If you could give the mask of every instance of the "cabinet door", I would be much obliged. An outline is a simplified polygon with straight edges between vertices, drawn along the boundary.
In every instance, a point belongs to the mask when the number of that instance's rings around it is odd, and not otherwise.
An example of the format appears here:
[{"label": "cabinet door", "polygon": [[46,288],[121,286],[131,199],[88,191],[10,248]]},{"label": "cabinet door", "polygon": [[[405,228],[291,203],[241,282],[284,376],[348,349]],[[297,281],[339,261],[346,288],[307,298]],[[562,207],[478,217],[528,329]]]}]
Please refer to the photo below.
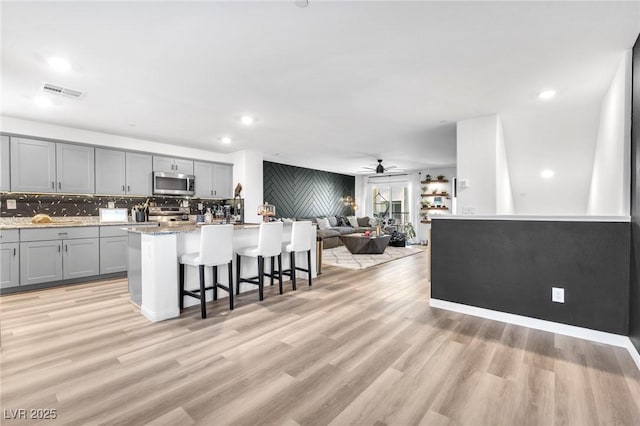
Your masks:
[{"label": "cabinet door", "polygon": [[0,244],[0,288],[15,287],[19,285],[19,243],[7,243],[3,244]]},{"label": "cabinet door", "polygon": [[158,156],[153,155],[153,171],[162,172],[175,172],[174,167],[174,158]]},{"label": "cabinet door", "polygon": [[[214,164],[213,173],[213,182],[214,196],[217,198],[233,198],[233,193],[232,183],[233,175],[232,177],[233,170],[231,165],[221,164]],[[196,183],[197,186],[197,180]]]},{"label": "cabinet door", "polygon": [[126,193],[126,183],[125,179],[126,173],[126,156],[124,151],[120,151],[96,148],[95,151],[95,177],[96,193],[101,194],[118,195]]},{"label": "cabinet door", "polygon": [[100,274],[106,274],[125,271],[127,270],[128,246],[128,236],[123,236],[121,237],[106,237],[100,238]]},{"label": "cabinet door", "polygon": [[8,136],[0,136],[0,191],[10,191],[10,173],[9,138]]},{"label": "cabinet door", "polygon": [[86,239],[63,240],[63,278],[67,279],[97,275],[99,274],[99,238],[88,238]]},{"label": "cabinet door", "polygon": [[18,138],[12,137],[10,141],[10,147],[11,163],[10,167],[11,181],[11,190],[21,192],[56,192],[56,144],[52,142],[43,141],[32,139]]},{"label": "cabinet door", "polygon": [[76,193],[91,194],[95,193],[95,171],[94,148],[80,145],[66,144],[56,143],[57,173],[57,191],[67,193]]},{"label": "cabinet door", "polygon": [[213,163],[208,163],[195,161],[194,164],[195,186],[195,196],[203,198],[209,198],[213,196]]},{"label": "cabinet door", "polygon": [[46,241],[39,241],[20,243],[20,285],[27,285],[53,281],[57,281],[62,279],[62,240],[48,240]]},{"label": "cabinet door", "polygon": [[175,159],[174,164],[174,171],[177,173],[192,175],[194,174],[194,161],[190,160],[179,159]]},{"label": "cabinet door", "polygon": [[152,193],[152,155],[126,152],[126,190],[127,194],[132,195],[150,196]]}]

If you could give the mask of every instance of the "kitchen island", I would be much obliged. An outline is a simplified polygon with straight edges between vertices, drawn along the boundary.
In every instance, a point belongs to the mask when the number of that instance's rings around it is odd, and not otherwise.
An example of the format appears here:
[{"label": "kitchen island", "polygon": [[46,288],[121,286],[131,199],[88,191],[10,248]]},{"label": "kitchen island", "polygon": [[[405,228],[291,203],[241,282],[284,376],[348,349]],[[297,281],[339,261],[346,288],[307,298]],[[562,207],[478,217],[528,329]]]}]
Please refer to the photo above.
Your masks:
[{"label": "kitchen island", "polygon": [[[180,316],[178,293],[178,258],[186,253],[199,251],[200,235],[200,226],[196,225],[145,228],[135,227],[128,228],[129,234],[129,288],[131,301],[140,307],[141,312],[148,320],[156,322]],[[235,224],[234,229],[233,244],[235,264],[235,253],[239,248],[257,245],[258,239],[259,224]],[[185,275],[185,289],[198,289],[198,268],[187,267]],[[243,277],[257,276],[257,259],[243,258],[241,273]],[[285,224],[283,230],[283,242],[290,241],[292,225]],[[298,253],[295,264],[305,267],[307,263],[306,253]],[[316,233],[315,228],[312,234],[312,259],[316,259]],[[239,291],[244,292],[257,289],[254,285],[242,283]],[[229,285],[226,273],[219,273],[219,283]],[[198,304],[197,300],[185,296],[184,306]],[[206,268],[205,278],[207,283],[211,282],[212,268]],[[283,269],[287,269],[289,265],[289,256],[282,256]],[[218,298],[228,297],[227,291],[219,290]],[[316,277],[316,264],[312,261],[312,277]],[[298,278],[306,279],[306,273],[298,272]],[[207,292],[207,300],[212,300],[212,292]],[[233,278],[235,284],[236,279],[235,274]],[[270,267],[267,262],[266,269]]]}]

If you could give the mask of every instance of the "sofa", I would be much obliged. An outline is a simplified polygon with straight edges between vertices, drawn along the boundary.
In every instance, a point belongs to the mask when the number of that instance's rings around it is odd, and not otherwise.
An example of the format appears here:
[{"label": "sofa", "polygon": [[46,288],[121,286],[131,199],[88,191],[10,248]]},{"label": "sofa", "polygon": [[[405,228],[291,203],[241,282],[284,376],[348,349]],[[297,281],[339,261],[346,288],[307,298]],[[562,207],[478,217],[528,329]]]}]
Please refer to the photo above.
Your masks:
[{"label": "sofa", "polygon": [[[357,217],[356,219],[358,226],[356,227],[352,226],[345,217],[327,216],[326,217],[316,218],[310,218],[305,220],[311,220],[318,227],[317,234],[319,238],[323,241],[323,247],[324,249],[336,247],[342,244],[339,238],[340,235],[355,233],[362,233],[368,230],[371,231],[375,231],[376,227],[371,225],[374,223],[369,217]],[[328,227],[318,223],[318,219],[326,219],[330,222]]]}]

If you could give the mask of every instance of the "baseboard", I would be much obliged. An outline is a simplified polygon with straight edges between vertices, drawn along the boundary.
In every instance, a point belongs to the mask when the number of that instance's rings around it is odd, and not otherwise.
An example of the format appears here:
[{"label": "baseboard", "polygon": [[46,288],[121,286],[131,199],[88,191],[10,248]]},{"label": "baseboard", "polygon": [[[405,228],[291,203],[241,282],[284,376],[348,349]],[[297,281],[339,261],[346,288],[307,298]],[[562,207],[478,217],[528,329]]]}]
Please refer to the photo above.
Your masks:
[{"label": "baseboard", "polygon": [[627,349],[629,352],[632,358],[639,370],[640,370],[640,354],[629,338],[628,340],[628,344]]},{"label": "baseboard", "polygon": [[153,322],[157,322],[172,318],[178,317],[180,314],[179,310],[176,306],[177,309],[166,312],[156,312],[152,311],[143,305],[142,304],[140,311],[147,319]]},{"label": "baseboard", "polygon": [[430,299],[429,305],[432,307],[461,313],[474,316],[498,321],[569,336],[620,347],[627,349],[639,370],[640,370],[640,355],[632,343],[628,336],[621,335],[549,321],[482,308],[436,299]]}]

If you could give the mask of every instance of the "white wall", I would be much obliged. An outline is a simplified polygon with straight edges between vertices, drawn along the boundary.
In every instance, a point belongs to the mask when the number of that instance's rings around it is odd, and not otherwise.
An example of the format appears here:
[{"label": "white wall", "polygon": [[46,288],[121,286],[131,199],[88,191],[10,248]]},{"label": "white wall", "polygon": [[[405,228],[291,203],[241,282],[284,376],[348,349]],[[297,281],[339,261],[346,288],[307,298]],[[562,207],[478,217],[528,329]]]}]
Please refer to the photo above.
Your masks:
[{"label": "white wall", "polygon": [[[457,175],[458,181],[457,214],[468,214],[493,215],[497,213],[496,181],[497,139],[498,115],[490,115],[457,122]],[[460,188],[461,180],[465,180],[469,183],[469,187],[465,189]]]},{"label": "white wall", "polygon": [[259,205],[268,200],[263,200],[263,153],[249,150],[244,150],[233,153],[234,161],[233,175],[234,189],[238,182],[242,185],[243,189],[240,196],[244,198],[245,208],[245,212],[244,216],[245,222],[252,223],[259,223],[263,218],[257,214],[257,209]]},{"label": "white wall", "polygon": [[88,144],[118,149],[141,151],[164,155],[198,159],[217,162],[233,163],[233,155],[220,153],[204,150],[179,146],[177,140],[175,145],[93,131],[47,123],[4,116],[0,116],[0,131],[7,133]]},{"label": "white wall", "polygon": [[503,215],[509,215],[514,213],[514,207],[511,182],[503,130],[502,121],[498,115],[497,120],[496,163],[496,214]]},{"label": "white wall", "polygon": [[623,54],[610,86],[602,101],[594,162],[588,201],[587,214],[592,215],[630,215],[630,207],[630,134],[631,112],[631,49]]},{"label": "white wall", "polygon": [[366,181],[365,176],[357,175],[355,178],[355,183],[354,196],[357,207],[356,216],[363,217],[361,216],[366,216],[369,211],[368,206],[370,203],[366,196]]}]

